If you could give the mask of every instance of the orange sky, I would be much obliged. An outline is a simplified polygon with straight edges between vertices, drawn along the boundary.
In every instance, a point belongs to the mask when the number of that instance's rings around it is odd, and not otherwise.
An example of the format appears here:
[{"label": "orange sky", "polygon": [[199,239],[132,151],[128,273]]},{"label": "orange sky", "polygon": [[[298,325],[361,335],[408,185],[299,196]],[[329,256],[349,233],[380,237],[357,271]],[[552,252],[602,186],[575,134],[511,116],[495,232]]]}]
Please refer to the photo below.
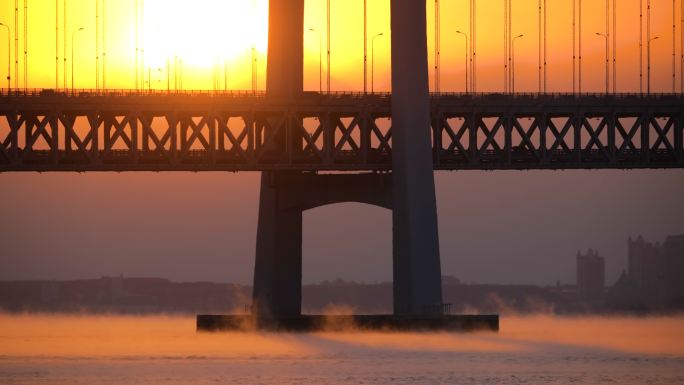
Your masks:
[{"label": "orange sky", "polygon": [[[174,58],[183,58],[183,89],[212,89],[214,63],[227,64],[228,88],[248,90],[251,86],[251,47],[256,46],[260,89],[265,86],[265,52],[267,33],[267,0],[196,0],[192,1],[146,0],[140,48],[145,48],[145,72],[150,74],[152,88],[166,89],[167,69],[166,61],[169,57],[170,83],[174,89]],[[331,71],[333,90],[361,90],[363,86],[363,0],[332,0]],[[133,88],[135,84],[135,0],[106,0],[106,24],[107,88]],[[478,91],[497,91],[503,88],[503,0],[479,0],[477,18]],[[30,0],[28,32],[29,72],[29,87],[55,87],[55,2],[51,0]],[[548,91],[567,91],[572,89],[572,0],[548,0]],[[463,91],[463,79],[464,41],[455,30],[468,31],[468,0],[441,0],[442,91]],[[71,70],[71,33],[80,27],[86,28],[75,35],[75,88],[95,87],[95,0],[68,0],[67,76]],[[516,44],[517,91],[537,91],[537,0],[514,0],[513,35],[525,34]],[[618,91],[635,91],[639,89],[638,40],[639,1],[618,0]],[[600,91],[604,89],[604,39],[594,33],[604,31],[604,1],[584,1],[583,13],[583,90]],[[660,37],[652,45],[652,90],[657,91],[672,91],[672,0],[652,0],[652,36]],[[385,35],[376,39],[375,55],[376,63],[375,89],[380,92],[389,90],[389,0],[368,0],[369,67],[371,37],[381,32]],[[318,90],[318,65],[319,35],[309,28],[319,30],[325,47],[325,0],[307,0],[305,21],[305,89]],[[14,0],[0,0],[0,22],[9,25],[14,40]],[[432,67],[434,32],[434,1],[427,1],[429,61]],[[676,0],[677,15],[675,44],[676,51],[677,91],[680,83],[680,0]],[[59,0],[59,86],[63,83],[62,8],[65,0]],[[0,30],[0,70],[4,75],[7,61],[6,28]],[[220,71],[219,87],[224,87],[224,67]],[[23,62],[19,61],[20,86],[23,78]],[[14,44],[12,40],[10,58],[14,60]],[[20,40],[20,54],[23,50],[23,36]],[[20,36],[23,27],[20,15]]]}]

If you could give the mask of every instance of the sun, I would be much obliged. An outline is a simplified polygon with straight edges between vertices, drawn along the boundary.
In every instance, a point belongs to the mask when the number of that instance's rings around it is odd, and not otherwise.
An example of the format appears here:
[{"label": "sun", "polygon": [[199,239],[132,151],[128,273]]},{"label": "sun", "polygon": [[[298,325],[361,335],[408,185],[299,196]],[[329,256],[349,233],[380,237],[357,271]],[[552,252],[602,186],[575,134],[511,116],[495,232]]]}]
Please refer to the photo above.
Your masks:
[{"label": "sun", "polygon": [[152,66],[163,66],[166,61],[175,57],[182,57],[185,63],[196,68],[211,68],[217,60],[230,62],[234,64],[244,61],[248,64],[252,49],[256,49],[260,53],[265,53],[267,48],[268,22],[268,0],[144,0],[144,23],[141,27],[141,43],[145,51],[145,60]]}]

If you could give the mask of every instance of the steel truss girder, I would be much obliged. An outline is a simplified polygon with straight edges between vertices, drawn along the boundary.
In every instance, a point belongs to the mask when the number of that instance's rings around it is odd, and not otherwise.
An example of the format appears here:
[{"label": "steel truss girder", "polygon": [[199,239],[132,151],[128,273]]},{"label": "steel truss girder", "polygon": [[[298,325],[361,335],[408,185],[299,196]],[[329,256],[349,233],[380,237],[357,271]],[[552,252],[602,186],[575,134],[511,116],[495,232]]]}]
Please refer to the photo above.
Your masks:
[{"label": "steel truss girder", "polygon": [[[4,97],[0,98],[0,171],[168,171],[359,170],[391,170],[391,142],[390,99],[385,97],[343,97],[319,96],[298,101],[284,101],[258,97],[223,100],[167,99],[161,96],[130,98],[92,97]],[[476,97],[447,95],[433,98],[431,123],[435,169],[446,170],[475,169],[684,168],[684,101],[683,97],[576,97],[540,96],[524,98],[493,95]]]}]

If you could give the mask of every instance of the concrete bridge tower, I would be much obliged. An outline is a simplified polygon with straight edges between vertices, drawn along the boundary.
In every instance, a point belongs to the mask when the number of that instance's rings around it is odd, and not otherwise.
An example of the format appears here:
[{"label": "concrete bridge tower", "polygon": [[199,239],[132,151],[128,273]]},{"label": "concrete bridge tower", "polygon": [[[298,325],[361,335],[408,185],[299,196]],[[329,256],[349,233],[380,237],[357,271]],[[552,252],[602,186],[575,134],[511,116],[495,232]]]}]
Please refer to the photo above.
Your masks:
[{"label": "concrete bridge tower", "polygon": [[[381,206],[393,210],[393,259],[394,311],[395,315],[428,316],[441,314],[442,296],[437,218],[429,124],[430,114],[428,79],[425,0],[391,0],[392,56],[392,174],[357,174],[319,175],[311,173],[262,172],[254,281],[253,310],[258,317],[295,317],[301,315],[302,239],[302,211],[323,205],[353,201]],[[285,101],[303,95],[303,62],[304,0],[270,0],[267,87],[267,97]]]}]

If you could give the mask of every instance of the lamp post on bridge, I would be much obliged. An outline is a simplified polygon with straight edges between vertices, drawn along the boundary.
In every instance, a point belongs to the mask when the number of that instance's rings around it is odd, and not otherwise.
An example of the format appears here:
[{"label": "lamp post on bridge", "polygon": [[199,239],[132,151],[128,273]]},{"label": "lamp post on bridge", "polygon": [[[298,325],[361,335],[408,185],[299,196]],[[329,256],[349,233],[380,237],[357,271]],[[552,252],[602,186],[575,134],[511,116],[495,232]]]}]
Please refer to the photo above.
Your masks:
[{"label": "lamp post on bridge", "polygon": [[647,44],[647,94],[651,94],[651,41],[653,41],[659,39],[659,35],[648,39]]},{"label": "lamp post on bridge", "polygon": [[464,63],[465,77],[465,92],[467,95],[468,91],[468,38],[467,34],[457,29],[456,33],[461,35],[464,37],[465,43]]},{"label": "lamp post on bridge", "polygon": [[223,65],[224,69],[224,91],[228,92],[228,60],[226,56],[224,56],[224,61]]},{"label": "lamp post on bridge", "polygon": [[11,52],[10,47],[10,30],[9,26],[3,23],[0,23],[0,26],[6,27],[7,31],[7,77],[6,75],[8,93],[11,87],[11,78],[10,74],[11,70],[10,57]]},{"label": "lamp post on bridge", "polygon": [[313,28],[310,28],[309,31],[313,32],[318,34],[319,42],[319,93],[322,93],[322,37],[321,32]]},{"label": "lamp post on bridge", "polygon": [[520,38],[525,37],[523,36],[525,35],[521,34],[512,39],[512,88],[511,90],[512,94],[515,94],[515,41]]},{"label": "lamp post on bridge", "polygon": [[607,34],[596,32],[596,35],[605,38],[606,45],[605,52],[605,93],[608,94],[609,92],[609,48],[608,41],[609,37],[608,34]]},{"label": "lamp post on bridge", "polygon": [[166,62],[166,71],[167,89],[167,94],[170,93],[170,59],[167,55]]},{"label": "lamp post on bridge", "polygon": [[76,33],[84,30],[84,27],[80,27],[72,32],[71,47],[71,87],[72,95],[74,92],[74,47],[75,37]]},{"label": "lamp post on bridge", "polygon": [[258,87],[258,79],[257,56],[255,43],[254,42],[251,48],[251,58],[252,80],[252,93],[255,95]]},{"label": "lamp post on bridge", "polygon": [[372,44],[371,45],[372,50],[371,55],[372,59],[371,68],[371,93],[374,93],[374,43],[376,38],[384,35],[382,34],[384,33],[379,33],[375,35],[374,35],[371,40]]},{"label": "lamp post on bridge", "polygon": [[363,91],[364,95],[367,94],[367,0],[363,0],[363,37],[364,41],[363,48]]}]

